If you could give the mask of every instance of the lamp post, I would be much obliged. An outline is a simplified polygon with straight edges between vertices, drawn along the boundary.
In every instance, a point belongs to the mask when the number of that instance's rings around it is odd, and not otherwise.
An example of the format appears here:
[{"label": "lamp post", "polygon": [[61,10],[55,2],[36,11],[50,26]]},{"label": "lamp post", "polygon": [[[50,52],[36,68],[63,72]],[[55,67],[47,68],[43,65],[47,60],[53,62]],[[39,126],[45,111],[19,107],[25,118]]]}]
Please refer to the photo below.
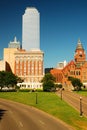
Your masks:
[{"label": "lamp post", "polygon": [[82,108],[82,97],[80,97],[80,115],[81,117],[83,113]]},{"label": "lamp post", "polygon": [[36,93],[36,105],[37,103],[37,91]]},{"label": "lamp post", "polygon": [[62,87],[61,89],[61,101],[62,99]]}]

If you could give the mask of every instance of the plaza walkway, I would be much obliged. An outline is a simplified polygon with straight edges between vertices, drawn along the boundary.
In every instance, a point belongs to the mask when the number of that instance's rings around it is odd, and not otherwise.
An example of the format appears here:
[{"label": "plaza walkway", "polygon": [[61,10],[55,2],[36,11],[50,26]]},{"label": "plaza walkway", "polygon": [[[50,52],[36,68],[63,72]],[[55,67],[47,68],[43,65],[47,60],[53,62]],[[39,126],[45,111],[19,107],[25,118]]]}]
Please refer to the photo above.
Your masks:
[{"label": "plaza walkway", "polygon": [[57,90],[57,95],[60,96],[61,100],[63,100],[70,104],[70,105],[80,112],[80,115],[83,115],[87,117],[87,97],[83,96],[79,96],[81,95],[74,93],[76,92],[68,91],[63,90],[65,91],[62,90],[62,92],[60,89],[58,92]]}]

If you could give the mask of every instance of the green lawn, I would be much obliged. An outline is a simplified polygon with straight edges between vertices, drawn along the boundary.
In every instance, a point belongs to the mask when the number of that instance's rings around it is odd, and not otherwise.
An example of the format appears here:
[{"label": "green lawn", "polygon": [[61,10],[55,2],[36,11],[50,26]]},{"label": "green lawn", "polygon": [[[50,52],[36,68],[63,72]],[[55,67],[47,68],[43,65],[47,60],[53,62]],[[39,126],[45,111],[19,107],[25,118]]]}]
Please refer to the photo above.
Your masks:
[{"label": "green lawn", "polygon": [[34,92],[29,93],[31,92],[0,92],[0,98],[4,98],[19,102],[36,107],[52,115],[62,120],[73,127],[77,130],[87,130],[87,118],[83,117],[80,117],[79,112],[78,112],[73,108],[70,106],[65,102],[58,97],[55,93],[45,92],[38,92],[37,95],[37,105],[36,102],[36,93]]},{"label": "green lawn", "polygon": [[87,90],[83,90],[81,91],[74,91],[77,93],[83,96],[86,96],[87,98]]}]

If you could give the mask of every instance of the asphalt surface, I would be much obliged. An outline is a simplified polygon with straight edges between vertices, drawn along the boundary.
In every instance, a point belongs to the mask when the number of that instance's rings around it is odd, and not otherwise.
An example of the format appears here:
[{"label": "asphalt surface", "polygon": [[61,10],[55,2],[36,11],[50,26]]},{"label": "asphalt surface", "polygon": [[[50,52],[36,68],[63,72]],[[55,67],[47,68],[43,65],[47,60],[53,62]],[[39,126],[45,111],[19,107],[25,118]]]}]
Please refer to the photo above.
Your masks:
[{"label": "asphalt surface", "polygon": [[[79,96],[81,95],[74,93],[76,92],[68,91],[64,91],[66,90],[62,91],[62,95],[61,93],[61,90],[57,92],[58,96],[60,96],[61,99],[66,101],[68,103],[78,111],[79,111],[80,114],[82,110],[82,116],[86,116],[87,118],[87,97],[85,96]],[[80,99],[81,99],[81,100],[80,101]]]},{"label": "asphalt surface", "polygon": [[67,125],[63,122],[58,119],[57,119],[50,115],[33,107],[27,106],[28,105],[23,105],[23,104],[10,101],[2,99],[0,99],[0,130],[72,130],[72,128],[71,127]]}]

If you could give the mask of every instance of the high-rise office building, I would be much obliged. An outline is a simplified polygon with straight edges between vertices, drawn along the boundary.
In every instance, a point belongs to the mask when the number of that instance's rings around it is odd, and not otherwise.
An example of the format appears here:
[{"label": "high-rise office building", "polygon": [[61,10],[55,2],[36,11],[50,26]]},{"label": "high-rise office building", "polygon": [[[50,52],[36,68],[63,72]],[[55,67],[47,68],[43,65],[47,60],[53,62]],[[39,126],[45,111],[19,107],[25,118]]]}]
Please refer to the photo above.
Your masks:
[{"label": "high-rise office building", "polygon": [[36,49],[40,49],[40,15],[37,9],[33,7],[30,7],[26,8],[26,9],[22,19],[22,48],[26,50]]}]

